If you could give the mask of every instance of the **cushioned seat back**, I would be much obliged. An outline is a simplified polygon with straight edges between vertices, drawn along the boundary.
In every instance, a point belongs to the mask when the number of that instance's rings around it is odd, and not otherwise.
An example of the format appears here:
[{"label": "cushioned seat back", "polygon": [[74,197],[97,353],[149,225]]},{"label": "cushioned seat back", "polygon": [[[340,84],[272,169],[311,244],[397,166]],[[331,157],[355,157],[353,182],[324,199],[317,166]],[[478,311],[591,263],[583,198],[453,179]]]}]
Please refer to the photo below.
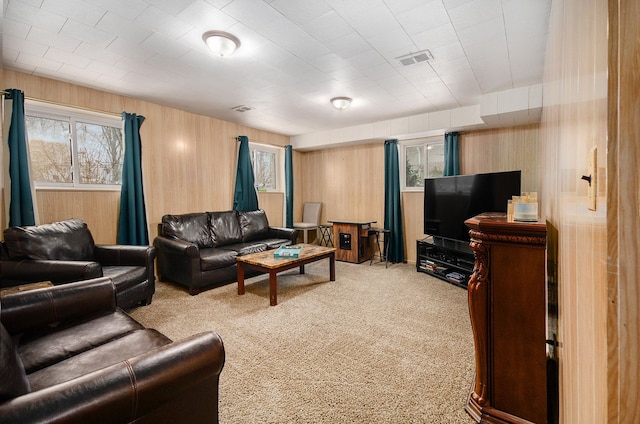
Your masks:
[{"label": "cushioned seat back", "polygon": [[164,215],[162,218],[162,234],[166,237],[186,241],[194,244],[201,248],[213,247],[213,242],[210,230],[209,214],[205,212],[200,213],[191,213],[179,215]]},{"label": "cushioned seat back", "polygon": [[14,398],[30,392],[30,385],[27,378],[23,364],[19,357],[11,336],[6,330],[0,322],[0,402],[6,400]]},{"label": "cushioned seat back", "polygon": [[262,239],[268,236],[269,226],[266,214],[263,210],[256,210],[254,211],[242,211],[238,213],[242,236],[242,241],[245,242]]},{"label": "cushioned seat back", "polygon": [[242,241],[242,234],[238,217],[238,212],[234,210],[235,211],[212,212],[210,213],[211,219],[211,229],[213,244],[214,247],[222,246],[233,243],[237,243]]},{"label": "cushioned seat back", "polygon": [[71,260],[90,261],[94,260],[94,240],[85,222],[79,219],[70,219],[63,221],[36,226],[10,227],[4,230],[5,245],[11,259],[22,259]]}]

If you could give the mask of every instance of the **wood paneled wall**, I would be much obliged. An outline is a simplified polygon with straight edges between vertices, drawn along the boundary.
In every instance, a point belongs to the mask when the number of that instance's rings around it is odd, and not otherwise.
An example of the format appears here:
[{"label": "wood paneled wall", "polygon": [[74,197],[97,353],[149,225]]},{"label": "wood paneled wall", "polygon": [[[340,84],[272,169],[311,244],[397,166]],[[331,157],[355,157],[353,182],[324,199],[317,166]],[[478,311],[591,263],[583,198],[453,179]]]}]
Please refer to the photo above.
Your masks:
[{"label": "wood paneled wall", "polygon": [[[21,89],[29,97],[71,106],[120,115],[122,111],[132,112],[146,117],[141,130],[145,192],[151,239],[155,238],[157,225],[163,214],[232,209],[236,165],[237,145],[235,137],[245,135],[252,141],[278,146],[289,144],[289,137],[268,132],[139,100],[58,81],[4,69],[2,75],[3,87]],[[37,195],[41,223],[50,222],[72,216],[87,220],[97,243],[112,243],[116,241],[118,201],[119,197],[107,192],[76,192],[40,190]],[[270,223],[282,226],[282,206],[275,205],[271,194],[261,195],[268,207],[267,211]]]},{"label": "wood paneled wall", "polygon": [[[322,222],[333,219],[376,220],[379,227],[384,225],[384,144],[379,143],[328,149],[302,153],[301,165],[304,171],[301,177],[303,189],[301,201],[312,201],[319,200],[323,201]],[[538,124],[519,127],[461,133],[460,138],[460,151],[461,173],[493,172],[522,169],[523,191],[538,191],[538,166],[537,162],[538,136]],[[415,263],[416,257],[416,240],[424,238],[423,227],[423,208],[424,194],[420,192],[402,192],[402,203],[406,262]],[[297,201],[297,213],[301,216],[302,203]]]},{"label": "wood paneled wall", "polygon": [[[558,258],[551,258],[552,263],[557,261],[559,366],[560,370],[560,423],[597,424],[607,422],[607,293],[606,287],[607,249],[606,220],[609,212],[605,200],[607,181],[607,0],[565,0],[552,2],[544,81],[543,112],[540,133],[540,170],[542,214],[558,237]],[[587,174],[588,152],[594,146],[598,148],[599,179],[598,186],[598,210],[593,212],[588,209],[586,181],[581,180],[581,176]]]},{"label": "wood paneled wall", "polygon": [[639,224],[640,208],[640,122],[638,118],[640,109],[640,29],[640,3],[635,0],[609,0],[609,80],[608,99],[609,111],[608,140],[607,221],[608,271],[607,275],[608,301],[608,422],[613,423],[640,423],[640,367],[638,360],[640,356],[640,291],[638,283],[640,252],[640,228]]}]

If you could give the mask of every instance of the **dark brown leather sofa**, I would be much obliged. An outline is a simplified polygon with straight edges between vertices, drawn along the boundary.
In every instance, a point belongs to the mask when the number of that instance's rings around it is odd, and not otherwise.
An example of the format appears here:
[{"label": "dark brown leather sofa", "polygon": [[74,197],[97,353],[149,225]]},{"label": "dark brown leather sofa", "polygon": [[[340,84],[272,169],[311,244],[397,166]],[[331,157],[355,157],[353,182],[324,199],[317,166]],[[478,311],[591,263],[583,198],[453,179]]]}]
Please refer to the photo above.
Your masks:
[{"label": "dark brown leather sofa", "polygon": [[115,287],[109,277],[2,295],[0,301],[0,423],[218,423],[218,380],[225,361],[224,346],[219,336],[212,332],[203,333],[175,342],[155,330],[144,327],[116,305]]},{"label": "dark brown leather sofa", "polygon": [[[270,226],[263,210],[245,212],[231,211],[193,213],[178,215],[164,215],[158,227],[158,235],[153,242],[157,252],[157,262],[158,278],[162,281],[169,280],[186,287],[191,295],[195,295],[204,290],[235,281],[237,277],[236,257],[296,243],[297,230]],[[247,278],[259,274],[254,271],[246,271]]]},{"label": "dark brown leather sofa", "polygon": [[70,219],[63,221],[36,226],[10,227],[4,230],[4,242],[0,242],[0,287],[7,287],[42,281],[50,281],[55,285],[105,276],[110,277],[116,287],[117,295],[117,305],[125,310],[140,304],[147,305],[151,303],[155,288],[155,278],[154,261],[156,252],[154,246],[96,245],[86,223],[79,219]]}]

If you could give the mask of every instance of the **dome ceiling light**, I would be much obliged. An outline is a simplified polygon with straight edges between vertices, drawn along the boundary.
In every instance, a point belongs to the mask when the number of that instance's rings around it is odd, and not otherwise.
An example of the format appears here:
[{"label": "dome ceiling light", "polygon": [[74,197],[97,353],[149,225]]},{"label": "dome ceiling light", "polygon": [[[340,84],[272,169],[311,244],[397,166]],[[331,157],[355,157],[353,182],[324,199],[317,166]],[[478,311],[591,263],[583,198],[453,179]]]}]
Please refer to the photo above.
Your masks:
[{"label": "dome ceiling light", "polygon": [[330,100],[332,104],[335,108],[339,110],[343,110],[350,106],[352,99],[348,97],[335,97]]},{"label": "dome ceiling light", "polygon": [[241,45],[240,40],[232,34],[222,31],[213,30],[205,32],[202,36],[203,40],[210,50],[221,57],[231,56]]}]

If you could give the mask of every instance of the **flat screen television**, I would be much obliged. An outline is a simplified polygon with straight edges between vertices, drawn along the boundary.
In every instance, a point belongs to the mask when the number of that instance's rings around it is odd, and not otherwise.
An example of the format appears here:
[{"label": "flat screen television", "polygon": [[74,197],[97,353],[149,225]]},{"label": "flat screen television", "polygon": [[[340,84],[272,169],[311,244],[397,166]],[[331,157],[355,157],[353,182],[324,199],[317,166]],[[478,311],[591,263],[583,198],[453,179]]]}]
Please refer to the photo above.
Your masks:
[{"label": "flat screen television", "polygon": [[453,176],[425,179],[424,190],[424,233],[429,235],[438,236],[450,239],[465,241],[469,240],[468,229],[463,222],[467,219],[484,212],[506,212],[508,199],[521,194],[521,171],[513,171]]}]

